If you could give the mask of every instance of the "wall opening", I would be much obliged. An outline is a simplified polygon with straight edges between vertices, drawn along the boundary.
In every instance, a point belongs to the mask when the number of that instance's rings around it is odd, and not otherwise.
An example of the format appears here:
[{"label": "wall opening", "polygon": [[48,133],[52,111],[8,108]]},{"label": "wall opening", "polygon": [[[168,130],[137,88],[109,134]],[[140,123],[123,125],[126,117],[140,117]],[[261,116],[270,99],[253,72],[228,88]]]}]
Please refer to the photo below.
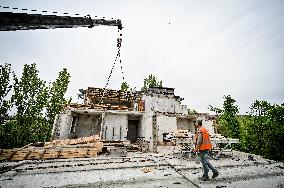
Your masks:
[{"label": "wall opening", "polygon": [[76,124],[77,124],[76,126],[75,133],[77,137],[84,137],[94,135],[99,135],[101,130],[101,115],[87,114],[89,115],[82,114],[84,115],[79,115]]},{"label": "wall opening", "polygon": [[195,127],[193,119],[181,118],[177,118],[177,129],[187,130],[193,133],[195,133]]},{"label": "wall opening", "polygon": [[72,122],[70,130],[70,133],[75,133],[75,130],[77,121],[77,117],[76,116],[72,116]]},{"label": "wall opening", "polygon": [[128,127],[127,136],[127,140],[130,140],[132,142],[136,142],[138,137],[139,137],[139,131],[138,133],[139,129],[140,121],[140,117],[136,116],[129,116],[128,119]]}]

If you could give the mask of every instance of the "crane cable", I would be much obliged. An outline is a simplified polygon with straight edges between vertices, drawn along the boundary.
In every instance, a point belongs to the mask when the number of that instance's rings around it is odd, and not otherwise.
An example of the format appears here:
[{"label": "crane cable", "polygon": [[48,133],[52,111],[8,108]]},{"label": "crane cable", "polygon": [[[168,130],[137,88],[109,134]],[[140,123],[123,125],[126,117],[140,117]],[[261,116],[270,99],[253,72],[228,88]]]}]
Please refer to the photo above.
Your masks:
[{"label": "crane cable", "polygon": [[118,49],[117,54],[115,58],[115,60],[110,71],[110,73],[108,77],[107,82],[104,88],[102,97],[101,98],[99,104],[102,104],[103,103],[103,99],[105,95],[107,87],[110,81],[111,75],[112,77],[113,70],[118,59],[119,59],[120,66],[122,75],[122,77],[123,83],[125,79],[122,65],[121,56],[120,54],[122,41],[122,35],[118,29],[119,35],[119,37],[117,39],[117,47]]},{"label": "crane cable", "polygon": [[[106,89],[109,83],[111,76],[113,72],[113,70],[118,59],[119,59],[122,75],[123,83],[124,81],[124,73],[123,71],[121,58],[120,53],[121,46],[122,40],[122,35],[118,29],[119,37],[117,39],[117,47],[118,49],[117,54],[115,58],[115,60],[111,69],[110,73],[108,77],[107,82],[104,88],[102,97],[101,98],[99,104],[103,104],[103,99],[105,95]],[[101,131],[100,136],[103,137],[103,135],[106,137],[105,133],[102,132],[106,130],[103,130],[102,128],[106,127],[105,126],[105,119],[106,113],[104,112],[101,116],[101,121],[102,119],[101,125]]]}]

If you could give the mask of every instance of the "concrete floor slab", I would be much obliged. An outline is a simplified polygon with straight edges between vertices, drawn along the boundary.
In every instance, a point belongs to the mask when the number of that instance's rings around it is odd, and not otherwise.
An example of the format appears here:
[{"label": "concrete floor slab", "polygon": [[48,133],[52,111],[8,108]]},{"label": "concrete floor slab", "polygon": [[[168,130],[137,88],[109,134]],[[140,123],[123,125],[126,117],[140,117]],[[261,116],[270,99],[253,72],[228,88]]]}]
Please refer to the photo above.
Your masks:
[{"label": "concrete floor slab", "polygon": [[253,187],[257,188],[266,187],[284,187],[284,164],[279,162],[264,159],[258,156],[254,156],[252,161],[246,154],[240,152],[236,152],[231,156],[224,157],[218,160],[211,159],[211,163],[219,170],[220,174],[216,179],[212,179],[207,182],[203,182],[197,179],[202,175],[202,169],[201,164],[196,164],[194,159],[187,159],[176,153],[162,153],[158,154],[152,153],[130,153],[125,157],[118,157],[98,156],[97,158],[77,159],[45,160],[47,161],[25,161],[1,163],[0,188],[21,187],[132,187],[203,187],[207,188],[218,187]]}]

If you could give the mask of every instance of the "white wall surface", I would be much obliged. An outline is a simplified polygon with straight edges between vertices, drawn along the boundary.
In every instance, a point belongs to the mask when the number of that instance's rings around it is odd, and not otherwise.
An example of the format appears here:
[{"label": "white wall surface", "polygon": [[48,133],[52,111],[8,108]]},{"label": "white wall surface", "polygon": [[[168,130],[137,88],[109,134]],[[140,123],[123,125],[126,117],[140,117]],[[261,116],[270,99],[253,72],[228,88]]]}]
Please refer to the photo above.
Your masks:
[{"label": "white wall surface", "polygon": [[54,126],[58,126],[60,135],[59,134],[59,139],[67,139],[68,137],[69,132],[70,134],[70,129],[72,124],[72,120],[73,118],[71,114],[59,114]]},{"label": "white wall surface", "polygon": [[178,118],[177,121],[177,129],[188,130],[192,133],[195,133],[195,126],[193,122],[188,119],[184,118]]},{"label": "white wall surface", "polygon": [[186,105],[181,105],[180,102],[177,101],[173,98],[160,97],[154,96],[148,96],[144,95],[142,99],[143,100],[145,101],[145,111],[163,112],[176,113],[181,113],[186,115],[188,114],[187,110]]},{"label": "white wall surface", "polygon": [[144,140],[149,142],[149,148],[151,152],[153,148],[152,130],[153,122],[153,113],[150,111],[144,113],[141,119],[140,127],[138,128],[139,132],[139,136],[144,137]]},{"label": "white wall surface", "polygon": [[213,124],[213,120],[209,120],[205,117],[207,116],[200,116],[196,119],[198,120],[201,120],[202,122],[202,126],[207,129],[210,135],[214,135],[215,134]]},{"label": "white wall surface", "polygon": [[127,128],[128,120],[127,115],[106,114],[104,120],[105,121],[103,130],[106,132],[102,134],[106,135],[105,136],[105,140],[126,140],[127,134]]},{"label": "white wall surface", "polygon": [[76,126],[75,133],[77,137],[83,137],[90,136],[95,134],[99,134],[101,124],[99,123],[101,122],[99,116],[91,114],[90,115],[84,114],[77,116],[77,121]]},{"label": "white wall surface", "polygon": [[158,137],[158,141],[163,141],[163,133],[167,133],[172,132],[177,129],[177,121],[176,117],[171,117],[163,115],[157,115],[157,123]]}]

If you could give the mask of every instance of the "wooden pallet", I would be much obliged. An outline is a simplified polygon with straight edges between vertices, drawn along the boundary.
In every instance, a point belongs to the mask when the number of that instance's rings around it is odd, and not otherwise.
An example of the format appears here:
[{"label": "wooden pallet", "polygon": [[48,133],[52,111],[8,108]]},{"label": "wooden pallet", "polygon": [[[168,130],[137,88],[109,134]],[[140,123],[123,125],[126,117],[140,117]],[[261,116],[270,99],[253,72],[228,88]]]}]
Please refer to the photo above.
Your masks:
[{"label": "wooden pallet", "polygon": [[89,137],[84,137],[76,139],[56,140],[49,142],[43,144],[43,147],[38,147],[35,145],[41,145],[40,143],[30,144],[22,148],[6,149],[1,149],[0,156],[0,160],[7,160],[18,161],[22,160],[57,159],[83,158],[90,157],[96,157],[100,151],[101,153],[104,146],[102,141],[98,140],[98,136],[93,136]]}]

